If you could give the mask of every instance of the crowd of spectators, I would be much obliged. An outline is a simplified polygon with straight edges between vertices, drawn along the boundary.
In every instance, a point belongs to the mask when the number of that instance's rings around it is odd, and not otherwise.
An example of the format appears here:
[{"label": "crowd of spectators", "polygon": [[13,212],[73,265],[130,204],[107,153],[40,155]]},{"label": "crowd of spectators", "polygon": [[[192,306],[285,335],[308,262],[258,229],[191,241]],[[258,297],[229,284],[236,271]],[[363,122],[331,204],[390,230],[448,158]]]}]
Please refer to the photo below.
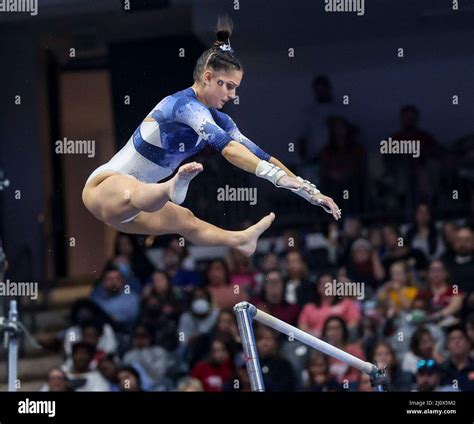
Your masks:
[{"label": "crowd of spectators", "polygon": [[[474,236],[468,222],[435,221],[428,204],[418,204],[412,223],[372,226],[350,217],[317,236],[324,241],[313,248],[310,238],[314,235],[288,230],[274,239],[270,251],[247,258],[235,250],[224,251],[221,257],[204,261],[194,260],[180,239],[174,237],[161,251],[161,267],[157,269],[148,258],[146,248],[131,235],[118,234],[115,255],[107,262],[89,297],[76,302],[71,311],[71,326],[60,334],[65,358],[63,366],[51,370],[42,390],[59,391],[249,391],[250,387],[233,305],[247,299],[259,308],[364,360],[387,367],[391,391],[474,391]],[[344,363],[320,353],[265,326],[255,325],[256,342],[267,391],[372,391],[368,377]],[[363,291],[357,294],[331,291],[334,282],[347,289],[356,282]]]}]

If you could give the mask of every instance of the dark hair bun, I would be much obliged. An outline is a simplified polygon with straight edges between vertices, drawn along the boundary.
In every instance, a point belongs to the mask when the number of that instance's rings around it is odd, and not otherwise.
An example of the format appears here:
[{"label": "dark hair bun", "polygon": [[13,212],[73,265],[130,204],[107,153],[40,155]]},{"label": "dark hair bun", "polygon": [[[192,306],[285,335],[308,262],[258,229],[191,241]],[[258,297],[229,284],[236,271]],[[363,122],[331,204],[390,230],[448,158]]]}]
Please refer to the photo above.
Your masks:
[{"label": "dark hair bun", "polygon": [[218,42],[224,42],[228,40],[230,35],[230,31],[226,30],[219,30],[218,32],[217,30],[216,37]]},{"label": "dark hair bun", "polygon": [[217,25],[215,30],[216,36],[216,40],[213,45],[215,47],[219,47],[229,40],[232,33],[233,27],[233,23],[228,15],[220,15],[218,19]]}]

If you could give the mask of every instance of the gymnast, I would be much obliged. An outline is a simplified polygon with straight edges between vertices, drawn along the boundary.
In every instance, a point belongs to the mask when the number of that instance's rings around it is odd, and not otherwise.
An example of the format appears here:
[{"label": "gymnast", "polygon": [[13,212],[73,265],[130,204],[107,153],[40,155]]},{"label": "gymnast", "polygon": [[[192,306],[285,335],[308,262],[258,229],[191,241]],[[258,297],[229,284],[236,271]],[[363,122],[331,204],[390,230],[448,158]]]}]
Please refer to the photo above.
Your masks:
[{"label": "gymnast", "polygon": [[[189,184],[194,177],[204,170],[202,164],[195,162],[179,165],[185,160],[191,157],[208,145],[217,150],[234,166],[268,180],[277,187],[288,189],[315,205],[321,206],[337,220],[341,217],[341,211],[331,198],[323,195],[314,184],[295,175],[280,161],[264,151],[242,134],[230,116],[220,111],[224,104],[234,98],[243,76],[243,68],[235,56],[230,44],[232,21],[226,17],[219,17],[214,45],[200,56],[195,66],[192,86],[168,96],[160,101],[137,128],[124,147],[113,156],[110,161],[94,170],[87,180],[82,195],[85,206],[95,217],[121,232],[146,235],[179,234],[196,245],[209,246],[229,246],[237,249],[248,257],[254,252],[258,238],[271,224],[275,217],[273,212],[243,231],[230,231],[222,229],[197,218],[189,209],[179,206],[185,199]],[[177,170],[176,174],[167,181],[161,182]]]}]

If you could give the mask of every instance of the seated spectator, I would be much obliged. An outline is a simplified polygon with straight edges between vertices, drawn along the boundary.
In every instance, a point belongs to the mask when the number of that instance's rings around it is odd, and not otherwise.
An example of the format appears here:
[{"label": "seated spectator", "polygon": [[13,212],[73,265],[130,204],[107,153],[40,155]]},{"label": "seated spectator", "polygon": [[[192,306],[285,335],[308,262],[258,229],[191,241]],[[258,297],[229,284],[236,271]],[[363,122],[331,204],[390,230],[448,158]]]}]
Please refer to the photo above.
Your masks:
[{"label": "seated spectator", "polygon": [[263,376],[264,385],[267,392],[291,392],[295,390],[297,386],[297,381],[293,370],[289,362],[280,356],[279,351],[279,342],[277,333],[270,328],[260,325],[256,329],[256,344]]},{"label": "seated spectator", "polygon": [[399,357],[404,357],[406,353],[410,350],[410,340],[415,331],[422,325],[430,332],[435,344],[435,349],[442,358],[443,352],[443,345],[445,337],[443,330],[436,322],[430,319],[430,303],[431,299],[429,293],[424,294],[421,290],[413,301],[410,309],[405,310],[401,309],[397,312],[393,308],[390,313],[385,316],[385,320],[381,323],[382,335],[392,346]]},{"label": "seated spectator", "polygon": [[301,306],[312,301],[314,294],[314,284],[308,278],[308,270],[300,252],[296,250],[290,250],[286,255],[285,261],[286,277],[286,283],[285,300],[290,304],[297,304]]},{"label": "seated spectator", "polygon": [[415,284],[410,273],[407,263],[403,261],[393,262],[389,269],[390,279],[380,287],[377,295],[379,306],[384,316],[390,318],[402,311],[410,310],[412,304],[418,292],[418,289]]},{"label": "seated spectator", "polygon": [[384,248],[383,246],[384,254],[382,258],[382,263],[385,269],[387,276],[392,263],[402,260],[414,265],[415,270],[422,270],[426,268],[427,262],[423,254],[419,251],[407,245],[396,226],[390,225],[385,225],[383,228]]},{"label": "seated spectator", "polygon": [[[344,217],[342,233],[336,238],[338,238],[337,242],[339,253],[338,255],[341,263],[345,264],[349,261],[351,253],[351,249],[352,245],[356,240],[361,238],[363,229],[362,223],[360,219],[352,216],[349,216],[345,218]],[[338,233],[337,228],[337,224],[333,223],[331,228],[334,228],[332,232],[334,234],[333,237]]]},{"label": "seated spectator", "polygon": [[413,391],[420,392],[447,392],[460,391],[453,385],[447,385],[441,386],[442,372],[441,368],[434,359],[422,359],[417,364],[416,379],[416,383]]},{"label": "seated spectator", "polygon": [[220,312],[215,326],[211,332],[203,334],[197,337],[190,350],[190,366],[193,367],[197,362],[202,360],[210,354],[212,342],[214,339],[225,340],[231,350],[233,355],[241,350],[241,341],[235,316],[232,309],[221,310]]},{"label": "seated spectator", "polygon": [[63,338],[63,347],[67,358],[70,358],[72,353],[72,344],[81,340],[82,335],[81,331],[81,327],[84,323],[95,322],[102,324],[102,330],[101,335],[97,344],[97,349],[109,353],[116,353],[118,345],[116,336],[111,324],[112,320],[97,304],[90,299],[79,299],[73,305],[71,311],[71,319],[72,326],[65,331]]},{"label": "seated spectator", "polygon": [[84,342],[78,342],[72,345],[72,363],[70,367],[63,365],[62,370],[64,371],[70,382],[72,389],[76,391],[108,391],[109,385],[99,372],[90,369],[90,365],[95,353],[95,349],[90,345]]},{"label": "seated spectator", "polygon": [[261,297],[254,300],[253,303],[256,307],[292,325],[296,325],[301,308],[298,304],[289,304],[285,299],[285,284],[281,272],[274,270],[276,271],[270,271],[266,276]]},{"label": "seated spectator", "polygon": [[[125,283],[125,287],[139,295],[142,291],[143,283],[139,279],[134,273],[132,267],[131,261],[127,256],[123,255],[117,255],[110,260],[110,265],[118,268],[124,279]],[[98,286],[95,290],[104,290],[102,286]]]},{"label": "seated spectator", "polygon": [[415,210],[414,224],[409,227],[406,235],[407,243],[411,248],[422,252],[427,260],[439,259],[444,250],[442,239],[435,225],[429,205],[425,203],[420,203]]},{"label": "seated spectator", "polygon": [[329,316],[341,316],[350,326],[354,328],[358,325],[360,318],[360,308],[357,301],[347,297],[341,298],[331,294],[332,290],[333,275],[329,273],[324,273],[319,278],[312,302],[305,305],[302,310],[298,320],[298,327],[304,331],[308,332],[316,337],[320,337],[326,320]]},{"label": "seated spectator", "polygon": [[307,381],[305,385],[305,391],[316,392],[335,392],[342,391],[342,386],[337,381],[330,371],[329,357],[321,352],[314,350],[312,350],[309,356],[308,362],[306,370],[307,374]]},{"label": "seated spectator", "polygon": [[169,317],[174,319],[178,318],[182,311],[183,296],[181,290],[172,287],[168,276],[164,271],[155,270],[151,275],[151,282],[145,286],[142,292],[141,297],[142,303],[145,303],[150,296],[156,296],[159,300],[161,311]]},{"label": "seated spectator", "polygon": [[358,379],[356,385],[357,389],[357,392],[374,392],[375,388],[372,386],[370,376],[364,373],[359,373]]},{"label": "seated spectator", "polygon": [[40,391],[45,392],[65,392],[72,391],[70,387],[69,381],[67,377],[65,372],[59,368],[52,368],[48,374],[47,383],[43,385],[40,389]]},{"label": "seated spectator", "polygon": [[95,359],[94,367],[102,355],[112,353],[116,353],[117,349],[117,340],[113,328],[107,323],[104,324],[98,319],[91,318],[90,320],[81,320],[80,325],[76,325],[68,328],[65,333],[64,340],[64,349],[66,357],[70,359],[72,352],[72,344],[82,340],[86,341],[94,345],[98,356]]},{"label": "seated spectator", "polygon": [[405,371],[402,370],[394,351],[391,345],[384,341],[379,341],[374,348],[370,362],[376,364],[380,368],[384,368],[390,383],[390,391],[410,391],[413,383],[413,376]]},{"label": "seated spectator", "polygon": [[276,270],[281,272],[281,267],[279,258],[277,254],[275,253],[267,253],[263,258],[261,266],[261,270],[265,273]]},{"label": "seated spectator", "polygon": [[259,270],[255,276],[256,285],[253,294],[255,297],[261,294],[261,293],[267,273],[271,271],[282,271],[279,258],[276,253],[267,253],[263,258],[260,265]]},{"label": "seated spectator", "polygon": [[181,380],[178,384],[177,391],[180,392],[202,392],[204,391],[203,386],[200,380],[196,378],[188,377],[185,378]]},{"label": "seated spectator", "polygon": [[[347,352],[365,361],[365,356],[361,348],[358,343],[348,343],[348,331],[346,321],[338,316],[331,316],[325,321],[322,334],[322,339],[334,346]],[[335,358],[330,358],[330,371],[335,377],[338,382],[343,385],[343,389],[347,389],[358,383],[360,372],[356,369],[341,361]]]},{"label": "seated spectator", "polygon": [[202,384],[205,392],[222,392],[224,385],[230,381],[234,373],[232,352],[228,344],[224,340],[214,339],[211,345],[211,352],[208,359],[197,363],[191,371],[191,376],[198,379]]},{"label": "seated spectator", "polygon": [[127,270],[124,269],[125,272],[124,276],[130,275],[137,279],[142,285],[148,278],[153,270],[153,266],[144,253],[144,251],[137,242],[135,237],[129,234],[123,233],[118,233],[115,243],[114,256],[115,258],[120,257],[120,262],[125,264],[127,266]]},{"label": "seated spectator", "polygon": [[108,391],[116,392],[121,390],[119,390],[118,374],[119,366],[116,359],[113,355],[109,354],[101,358],[98,364],[97,369],[105,380],[106,380],[109,385]]},{"label": "seated spectator", "polygon": [[377,254],[369,242],[365,239],[360,238],[352,243],[349,258],[347,265],[347,273],[350,280],[357,282],[364,282],[366,286],[366,289],[376,290],[384,278],[385,276],[385,271]]},{"label": "seated spectator", "polygon": [[125,353],[123,360],[123,364],[132,366],[141,376],[142,388],[147,391],[169,391],[172,387],[172,383],[166,376],[168,368],[170,364],[170,359],[166,350],[159,346],[153,345],[152,332],[146,325],[140,324],[135,328],[132,341],[132,349]]},{"label": "seated spectator", "polygon": [[105,356],[107,353],[98,347],[99,341],[103,334],[103,326],[96,321],[92,321],[88,323],[83,323],[81,326],[81,340],[84,342],[89,344],[94,347],[95,353],[90,365],[90,369],[96,369],[97,365],[101,358]]},{"label": "seated spectator", "polygon": [[178,324],[181,316],[177,314],[175,309],[161,297],[150,293],[144,300],[142,304],[140,317],[138,321],[142,323],[152,330],[155,343],[169,352],[175,351],[179,347],[178,328]]},{"label": "seated spectator", "polygon": [[229,269],[229,280],[231,285],[240,287],[244,291],[248,293],[254,293],[256,286],[256,280],[255,282],[256,272],[252,266],[251,259],[242,254],[241,252],[236,249],[230,249],[227,255],[227,261]]},{"label": "seated spectator", "polygon": [[129,331],[132,327],[138,317],[139,311],[139,298],[137,294],[132,291],[125,290],[125,282],[123,276],[116,267],[110,266],[104,270],[98,284],[104,289],[102,292],[93,293],[91,297],[109,316],[116,326],[116,329],[120,331]]},{"label": "seated spectator", "polygon": [[429,315],[428,319],[439,322],[443,327],[445,322],[452,325],[452,321],[457,315],[461,309],[463,301],[463,292],[459,290],[449,282],[449,275],[443,263],[439,260],[435,260],[430,263],[427,275],[427,283],[428,287],[426,291],[421,291],[419,294],[420,298],[424,296],[430,298],[429,307]]},{"label": "seated spectator", "polygon": [[248,300],[248,297],[244,288],[237,285],[231,285],[230,280],[229,271],[225,261],[218,259],[212,261],[209,263],[205,274],[206,278],[205,286],[210,293],[218,309],[224,309],[231,308],[236,304],[242,301]]},{"label": "seated spectator", "polygon": [[402,370],[408,372],[414,376],[417,371],[417,365],[420,360],[424,359],[426,360],[434,358],[438,362],[440,362],[444,359],[440,356],[435,347],[435,341],[430,331],[424,327],[420,327],[412,335],[410,343],[410,351],[405,354],[402,363]]},{"label": "seated spectator", "polygon": [[140,376],[136,369],[131,366],[124,366],[119,369],[117,376],[119,383],[119,387],[120,391],[133,392],[139,392],[143,391],[141,384]]},{"label": "seated spectator", "polygon": [[472,229],[468,227],[460,227],[455,234],[453,252],[443,256],[443,260],[446,264],[452,278],[452,283],[458,285],[464,291],[468,293],[474,291],[474,235]]},{"label": "seated spectator", "polygon": [[194,343],[198,336],[210,332],[215,325],[219,314],[219,310],[213,307],[210,293],[206,290],[202,288],[196,288],[191,295],[190,304],[190,310],[181,315],[178,327],[178,331],[181,343],[186,346]]},{"label": "seated spectator", "polygon": [[187,271],[195,271],[196,267],[195,258],[191,255],[190,255],[188,247],[183,238],[174,237],[168,242],[168,247],[176,252],[180,258],[180,262],[183,269]]},{"label": "seated spectator", "polygon": [[164,249],[163,255],[164,265],[163,269],[165,269],[170,279],[172,286],[181,288],[188,291],[200,286],[202,284],[202,280],[201,276],[198,272],[185,269],[182,263],[183,259],[181,252],[177,252],[172,246],[169,246]]},{"label": "seated spectator", "polygon": [[305,258],[307,253],[306,248],[305,241],[300,231],[294,229],[288,228],[289,229],[284,229],[280,237],[276,240],[275,247],[275,251],[281,259],[287,257],[288,253],[295,251],[300,252],[301,257],[303,258],[303,262],[306,262]]},{"label": "seated spectator", "polygon": [[447,334],[447,343],[448,359],[442,365],[444,373],[443,384],[458,388],[462,391],[470,392],[474,392],[474,358],[470,357],[471,345],[468,336],[464,328],[460,325],[456,325],[449,328]]}]

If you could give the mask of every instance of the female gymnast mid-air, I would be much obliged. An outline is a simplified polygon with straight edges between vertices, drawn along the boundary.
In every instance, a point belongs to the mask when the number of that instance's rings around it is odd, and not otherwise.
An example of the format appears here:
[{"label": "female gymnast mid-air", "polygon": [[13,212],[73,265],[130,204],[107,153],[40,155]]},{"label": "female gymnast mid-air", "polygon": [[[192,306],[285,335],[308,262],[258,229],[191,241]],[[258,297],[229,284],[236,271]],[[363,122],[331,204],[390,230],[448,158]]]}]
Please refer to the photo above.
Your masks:
[{"label": "female gymnast mid-air", "polygon": [[[232,164],[259,177],[269,180],[277,187],[291,190],[311,203],[322,207],[337,220],[341,217],[341,211],[331,198],[323,195],[314,184],[295,175],[277,159],[264,151],[242,134],[230,116],[219,111],[225,103],[234,98],[243,76],[243,68],[234,55],[229,40],[232,30],[232,21],[219,18],[216,32],[216,40],[211,48],[205,51],[197,61],[193,74],[194,84],[190,87],[170,95],[160,101],[135,131],[127,143],[110,161],[93,171],[87,180],[82,195],[85,206],[95,217],[121,232],[146,235],[179,234],[196,245],[234,247],[249,257],[254,252],[258,238],[271,224],[275,217],[274,213],[270,213],[254,225],[242,231],[230,231],[222,229],[195,217],[189,209],[179,206],[185,199],[189,182],[204,169],[200,163],[193,162],[178,166],[209,144],[218,151]],[[172,174],[178,168],[177,174],[166,182],[159,182]]]}]

